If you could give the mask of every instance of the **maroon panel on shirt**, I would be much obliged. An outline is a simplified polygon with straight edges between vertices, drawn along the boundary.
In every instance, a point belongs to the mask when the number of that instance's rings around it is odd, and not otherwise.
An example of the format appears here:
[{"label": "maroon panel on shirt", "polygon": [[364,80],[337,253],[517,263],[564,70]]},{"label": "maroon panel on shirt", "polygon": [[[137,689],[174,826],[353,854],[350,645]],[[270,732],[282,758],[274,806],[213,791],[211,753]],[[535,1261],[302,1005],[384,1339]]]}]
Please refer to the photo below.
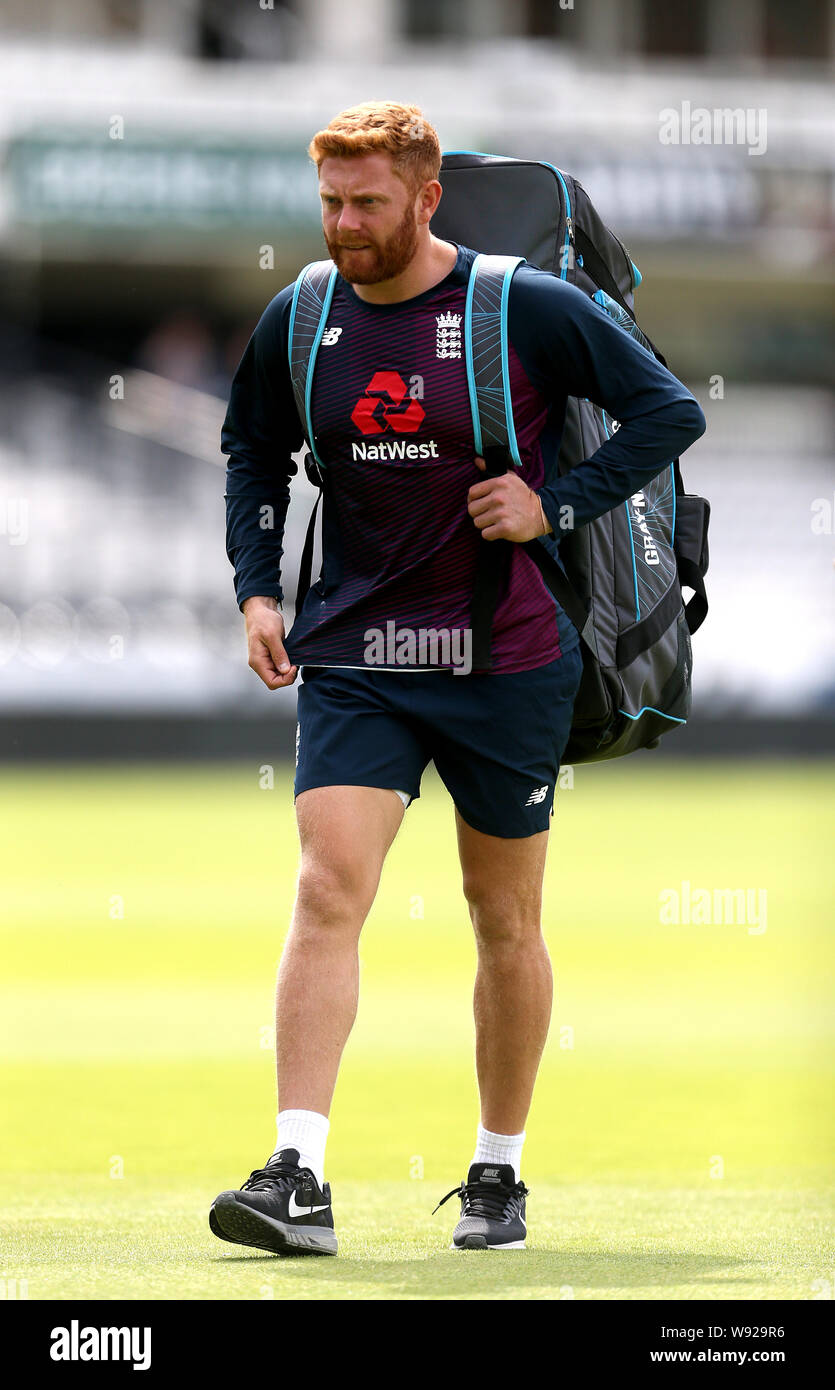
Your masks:
[{"label": "maroon panel on shirt", "polygon": [[[396,305],[368,305],[339,279],[316,364],[310,407],[319,455],[328,470],[324,525],[328,540],[323,592],[312,588],[286,641],[293,663],[363,666],[368,628],[452,629],[468,627],[480,535],[467,510],[467,490],[483,476],[474,461],[474,443],[464,358],[463,329],[466,286],[448,277],[433,291]],[[554,603],[535,565],[521,549],[513,549],[507,592],[497,607],[493,631],[493,672],[500,673],[535,668],[561,656]],[[511,345],[509,349],[510,384],[523,481],[537,489],[544,481],[539,439],[547,413],[546,403],[530,383]]]}]

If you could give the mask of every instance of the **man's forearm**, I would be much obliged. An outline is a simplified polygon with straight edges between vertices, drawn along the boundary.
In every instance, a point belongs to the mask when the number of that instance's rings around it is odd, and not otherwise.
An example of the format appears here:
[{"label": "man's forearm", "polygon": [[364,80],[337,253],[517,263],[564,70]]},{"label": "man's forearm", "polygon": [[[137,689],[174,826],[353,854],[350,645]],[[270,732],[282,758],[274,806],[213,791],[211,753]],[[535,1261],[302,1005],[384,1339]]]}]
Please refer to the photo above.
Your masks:
[{"label": "man's forearm", "polygon": [[267,608],[273,611],[280,611],[283,615],[283,609],[281,601],[274,596],[255,595],[251,595],[241,601],[240,607],[245,616],[252,609],[260,607]]},{"label": "man's forearm", "polygon": [[250,597],[269,596],[281,603],[284,596],[280,573],[286,515],[289,505],[289,488],[272,488],[262,490],[226,491],[226,551],[235,572],[235,590],[239,608]]},{"label": "man's forearm", "polygon": [[557,536],[565,532],[565,516],[571,517],[571,530],[585,525],[621,504],[655,477],[704,432],[705,418],[696,400],[688,396],[659,411],[627,421],[590,458],[554,482],[539,489],[538,494],[545,514]]}]

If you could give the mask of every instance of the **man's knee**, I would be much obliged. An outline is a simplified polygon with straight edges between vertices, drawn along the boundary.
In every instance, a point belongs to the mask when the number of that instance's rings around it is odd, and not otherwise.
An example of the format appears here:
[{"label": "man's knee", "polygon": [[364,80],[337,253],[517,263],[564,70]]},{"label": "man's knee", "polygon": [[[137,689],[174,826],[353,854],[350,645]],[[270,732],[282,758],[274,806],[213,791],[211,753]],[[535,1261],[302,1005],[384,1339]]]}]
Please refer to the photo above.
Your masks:
[{"label": "man's knee", "polygon": [[326,861],[314,860],[302,863],[298,879],[295,918],[302,918],[306,926],[332,926],[350,922],[363,921],[372,904],[376,889],[377,874],[356,860],[333,858]]},{"label": "man's knee", "polygon": [[479,883],[470,879],[464,879],[464,892],[478,946],[488,948],[515,947],[541,938],[541,895],[534,891],[516,893],[494,883]]}]

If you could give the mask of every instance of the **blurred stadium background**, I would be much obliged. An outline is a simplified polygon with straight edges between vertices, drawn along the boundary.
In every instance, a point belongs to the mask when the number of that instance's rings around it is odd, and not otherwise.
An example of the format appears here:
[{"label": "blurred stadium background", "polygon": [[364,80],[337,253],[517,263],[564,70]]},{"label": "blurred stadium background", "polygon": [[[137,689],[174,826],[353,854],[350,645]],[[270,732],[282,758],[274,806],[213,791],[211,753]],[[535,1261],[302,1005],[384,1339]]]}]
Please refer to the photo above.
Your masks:
[{"label": "blurred stadium background", "polygon": [[[260,311],[306,260],[322,255],[314,172],[304,153],[311,133],[347,104],[389,94],[424,105],[446,146],[547,158],[577,174],[642,270],[638,318],[707,411],[708,432],[686,456],[685,481],[713,502],[709,621],[694,640],[696,714],[656,757],[717,751],[831,751],[835,743],[835,611],[833,607],[833,241],[835,237],[835,10],[829,0],[738,0],[731,12],[722,0],[578,0],[573,8],[551,0],[354,0],[349,10],[331,0],[224,4],[217,0],[54,0],[36,7],[5,0],[0,64],[0,253],[2,260],[0,431],[2,586],[0,593],[0,753],[4,758],[230,756],[262,747],[265,723],[290,754],[296,693],[271,696],[248,669],[224,542],[220,429],[231,376]],[[661,142],[660,112],[689,106],[765,112],[765,146]],[[295,481],[286,542],[286,586],[291,600],[311,491],[302,471]]]},{"label": "blurred stadium background", "polygon": [[[835,237],[835,8],[830,0],[577,0],[572,9],[556,0],[229,0],[5,0],[0,21],[0,760],[1,1127],[7,1204],[0,1263],[4,1297],[323,1297],[832,1298],[832,940],[827,877],[835,722],[833,579],[833,241]],[[546,158],[578,175],[641,269],[638,318],[704,407],[709,430],[684,459],[685,481],[713,502],[709,619],[694,640],[696,714],[659,752],[577,772],[576,790],[560,794],[542,918],[556,973],[555,1010],[525,1149],[533,1248],[512,1268],[458,1263],[445,1249],[454,1203],[430,1217],[436,1199],[463,1175],[477,1118],[470,1005],[475,951],[460,888],[449,800],[432,774],[394,847],[361,946],[363,1000],[336,1094],[328,1162],[345,1258],[290,1267],[219,1247],[205,1225],[208,1202],[265,1158],[273,1136],[272,973],[293,903],[296,848],[291,789],[295,691],[270,695],[249,669],[224,541],[223,466],[218,437],[232,372],[265,304],[322,246],[308,138],[343,106],[388,95],[422,104],[446,146]],[[769,925],[660,923],[658,894],[685,884],[768,894]],[[751,110],[767,145],[662,143],[660,112],[682,106]],[[285,549],[289,599],[312,496],[303,472],[295,479]]]}]

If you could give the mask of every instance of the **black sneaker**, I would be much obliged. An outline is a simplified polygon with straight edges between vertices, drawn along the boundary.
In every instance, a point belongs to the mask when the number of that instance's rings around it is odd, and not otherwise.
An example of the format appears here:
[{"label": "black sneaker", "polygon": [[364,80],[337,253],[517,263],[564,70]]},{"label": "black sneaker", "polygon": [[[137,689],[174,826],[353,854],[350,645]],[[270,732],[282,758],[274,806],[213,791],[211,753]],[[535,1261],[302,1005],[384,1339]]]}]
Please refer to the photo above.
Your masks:
[{"label": "black sneaker", "polygon": [[225,1190],[215,1200],[209,1213],[209,1224],[212,1232],[221,1239],[283,1254],[308,1254],[337,1255],[337,1240],[333,1227],[330,1185],[326,1182],[321,1190],[311,1170],[298,1166],[299,1151],[288,1147],[273,1157],[263,1169],[253,1171],[240,1190]]},{"label": "black sneaker", "polygon": [[521,1181],[516,1182],[512,1165],[492,1165],[488,1163],[473,1163],[470,1167],[467,1181],[441,1199],[435,1211],[451,1197],[457,1195],[461,1198],[461,1217],[453,1234],[452,1249],[524,1249],[526,1239],[525,1200],[528,1190]]}]

